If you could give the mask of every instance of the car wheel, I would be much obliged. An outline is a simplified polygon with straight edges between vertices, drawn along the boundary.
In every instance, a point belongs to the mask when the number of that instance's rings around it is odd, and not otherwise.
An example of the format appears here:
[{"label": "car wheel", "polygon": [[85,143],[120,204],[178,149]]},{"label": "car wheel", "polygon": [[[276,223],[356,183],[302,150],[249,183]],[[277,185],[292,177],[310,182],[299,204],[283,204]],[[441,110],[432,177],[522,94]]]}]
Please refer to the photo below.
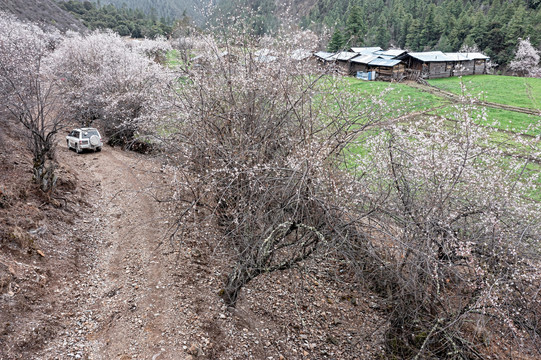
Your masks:
[{"label": "car wheel", "polygon": [[77,153],[77,154],[81,154],[82,152],[82,150],[79,146],[78,144],[75,149]]},{"label": "car wheel", "polygon": [[95,151],[97,152],[101,152],[102,148],[101,147],[97,147]]}]

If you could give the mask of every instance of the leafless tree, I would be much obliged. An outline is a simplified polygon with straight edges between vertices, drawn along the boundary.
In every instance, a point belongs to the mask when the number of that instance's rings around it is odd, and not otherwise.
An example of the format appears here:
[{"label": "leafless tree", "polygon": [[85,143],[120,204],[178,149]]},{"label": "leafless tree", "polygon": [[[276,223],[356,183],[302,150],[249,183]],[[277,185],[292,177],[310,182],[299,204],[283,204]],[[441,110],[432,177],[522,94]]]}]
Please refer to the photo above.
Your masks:
[{"label": "leafless tree", "polygon": [[[333,79],[314,73],[309,65],[293,61],[287,57],[288,49],[276,49],[282,56],[257,57],[243,47],[229,47],[221,50],[214,42],[208,42],[206,58],[213,60],[206,65],[192,70],[188,79],[175,91],[178,95],[179,116],[171,123],[158,125],[160,129],[168,129],[168,151],[173,162],[193,180],[190,184],[192,199],[184,212],[185,217],[192,212],[195,204],[206,207],[215,223],[221,230],[235,263],[223,288],[223,298],[228,305],[234,306],[241,287],[260,274],[277,270],[285,270],[309,257],[317,248],[339,235],[345,237],[353,218],[345,212],[355,192],[347,187],[354,183],[336,166],[345,159],[338,157],[350,138],[357,137],[382,119],[374,108],[362,107],[363,100],[334,96],[337,87]],[[183,224],[185,218],[180,218],[179,225]],[[219,55],[228,52],[228,58]]]},{"label": "leafless tree", "polygon": [[0,21],[0,94],[2,111],[4,115],[16,121],[24,127],[27,135],[28,143],[33,155],[33,170],[35,180],[44,192],[49,192],[54,188],[56,180],[55,171],[56,163],[54,159],[55,149],[55,136],[62,128],[64,123],[62,113],[59,108],[60,103],[56,89],[56,84],[55,80],[45,75],[44,66],[44,61],[51,49],[48,35],[35,25],[22,23],[18,21],[10,15],[2,14]]}]

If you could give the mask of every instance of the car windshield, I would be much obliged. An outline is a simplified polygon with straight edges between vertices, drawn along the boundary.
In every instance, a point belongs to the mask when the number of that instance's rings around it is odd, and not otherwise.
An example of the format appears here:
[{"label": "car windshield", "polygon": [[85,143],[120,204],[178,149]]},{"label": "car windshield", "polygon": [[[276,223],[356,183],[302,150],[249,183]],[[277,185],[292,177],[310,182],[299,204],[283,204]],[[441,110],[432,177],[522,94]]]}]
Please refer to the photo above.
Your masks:
[{"label": "car windshield", "polygon": [[91,130],[83,131],[82,136],[84,138],[89,138],[94,135],[98,136],[99,138],[99,134],[98,131],[94,129],[95,130]]}]

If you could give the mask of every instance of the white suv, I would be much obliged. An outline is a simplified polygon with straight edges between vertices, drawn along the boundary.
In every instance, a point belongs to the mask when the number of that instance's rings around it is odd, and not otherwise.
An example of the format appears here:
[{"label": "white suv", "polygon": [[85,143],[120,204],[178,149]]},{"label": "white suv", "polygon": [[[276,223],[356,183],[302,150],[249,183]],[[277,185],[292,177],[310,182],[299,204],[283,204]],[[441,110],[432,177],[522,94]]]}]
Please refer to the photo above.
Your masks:
[{"label": "white suv", "polygon": [[100,133],[97,129],[93,128],[81,128],[79,129],[75,129],[66,137],[68,149],[75,149],[76,153],[81,153],[85,149],[90,149],[96,151],[101,151],[103,144]]}]

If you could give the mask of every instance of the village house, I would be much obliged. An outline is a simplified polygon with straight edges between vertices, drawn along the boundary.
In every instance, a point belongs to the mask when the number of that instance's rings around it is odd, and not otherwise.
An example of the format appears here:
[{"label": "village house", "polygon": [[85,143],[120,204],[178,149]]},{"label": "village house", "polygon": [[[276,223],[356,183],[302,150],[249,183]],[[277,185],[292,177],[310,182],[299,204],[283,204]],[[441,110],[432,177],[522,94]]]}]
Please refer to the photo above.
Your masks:
[{"label": "village house", "polygon": [[350,74],[352,75],[356,75],[358,71],[359,72],[368,72],[370,62],[378,58],[378,55],[372,54],[368,54],[366,55],[360,55],[351,59],[351,63]]},{"label": "village house", "polygon": [[328,60],[326,61],[333,61],[337,64],[341,71],[346,72],[344,73],[350,74],[350,64],[351,66],[350,60],[360,54],[353,52],[339,52],[335,54],[326,59]]},{"label": "village house", "polygon": [[352,52],[361,55],[369,55],[373,54],[378,51],[382,51],[382,48],[380,47],[353,47],[349,49],[349,52]]},{"label": "village house", "polygon": [[401,79],[404,73],[405,67],[401,60],[395,59],[377,58],[368,63],[368,71],[375,71],[378,79],[389,81],[397,81]]},{"label": "village house", "polygon": [[399,81],[404,78],[417,79],[417,78],[430,79],[454,76],[485,74],[487,70],[487,62],[490,58],[480,53],[444,53],[440,51],[420,52],[407,52],[406,50],[396,49],[383,50],[379,47],[353,47],[346,51],[334,53],[318,52],[314,54],[317,60],[323,64],[334,63],[345,73],[367,80],[379,79],[389,81]]},{"label": "village house", "polygon": [[471,75],[486,74],[488,69],[487,68],[487,64],[489,57],[483,54],[479,53],[446,53],[447,56],[453,59],[454,63],[453,76]]},{"label": "village house", "polygon": [[409,72],[413,78],[420,77],[426,79],[430,79],[448,77],[452,76],[454,63],[453,59],[440,51],[431,51],[429,52],[416,52],[408,53],[403,61],[404,61]]}]

